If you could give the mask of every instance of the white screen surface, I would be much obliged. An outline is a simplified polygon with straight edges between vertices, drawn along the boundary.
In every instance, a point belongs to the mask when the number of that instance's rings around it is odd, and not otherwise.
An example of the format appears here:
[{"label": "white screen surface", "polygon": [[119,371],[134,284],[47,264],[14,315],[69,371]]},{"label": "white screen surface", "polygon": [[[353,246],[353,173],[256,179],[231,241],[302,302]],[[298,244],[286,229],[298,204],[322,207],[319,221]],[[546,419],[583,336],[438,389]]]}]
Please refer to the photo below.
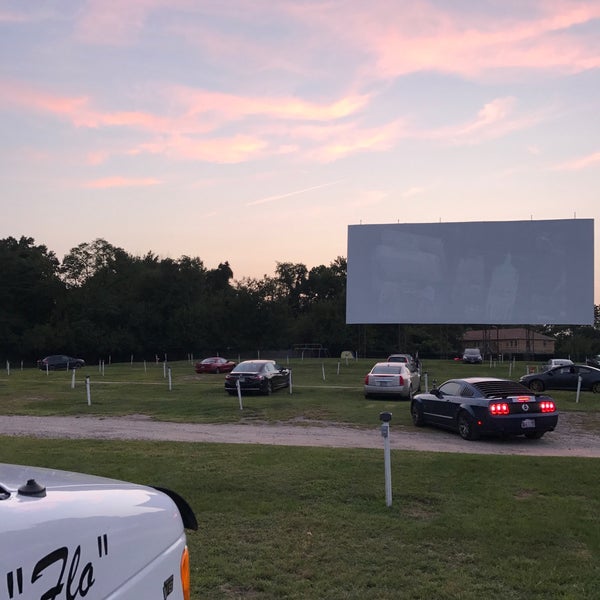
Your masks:
[{"label": "white screen surface", "polygon": [[594,324],[593,290],[594,286],[594,219],[414,224],[354,225],[348,226],[348,253],[346,323],[477,324],[564,324],[573,325]]}]

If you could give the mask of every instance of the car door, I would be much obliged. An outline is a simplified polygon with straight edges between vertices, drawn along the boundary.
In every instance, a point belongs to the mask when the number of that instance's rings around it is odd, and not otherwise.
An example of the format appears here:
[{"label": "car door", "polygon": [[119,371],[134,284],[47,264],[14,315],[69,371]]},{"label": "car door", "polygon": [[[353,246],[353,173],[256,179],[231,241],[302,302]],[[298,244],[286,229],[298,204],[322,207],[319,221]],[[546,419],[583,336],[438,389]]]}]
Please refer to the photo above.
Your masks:
[{"label": "car door", "polygon": [[552,369],[548,372],[549,381],[552,389],[561,390],[561,389],[568,390],[576,390],[578,374],[574,365],[569,366],[563,366]]},{"label": "car door", "polygon": [[413,392],[415,393],[420,389],[421,385],[420,380],[421,382],[421,376],[416,365],[414,364],[409,364],[408,372],[410,379]]},{"label": "car door", "polygon": [[581,366],[576,366],[575,368],[577,377],[581,377],[582,380],[581,389],[588,390],[592,389],[594,383],[599,380],[599,373],[593,369],[587,367]]},{"label": "car door", "polygon": [[426,419],[432,423],[447,427],[451,426],[453,410],[452,408],[455,403],[456,396],[460,395],[461,385],[455,381],[447,381],[438,388],[437,394],[427,394],[423,404],[423,411]]},{"label": "car door", "polygon": [[461,382],[457,381],[451,381],[443,385],[445,402],[441,403],[439,407],[440,423],[447,427],[456,422],[456,418],[463,398],[473,396],[473,390]]},{"label": "car door", "polygon": [[273,380],[275,388],[285,387],[287,383],[289,374],[289,370],[277,364],[274,365],[271,365],[273,370]]}]

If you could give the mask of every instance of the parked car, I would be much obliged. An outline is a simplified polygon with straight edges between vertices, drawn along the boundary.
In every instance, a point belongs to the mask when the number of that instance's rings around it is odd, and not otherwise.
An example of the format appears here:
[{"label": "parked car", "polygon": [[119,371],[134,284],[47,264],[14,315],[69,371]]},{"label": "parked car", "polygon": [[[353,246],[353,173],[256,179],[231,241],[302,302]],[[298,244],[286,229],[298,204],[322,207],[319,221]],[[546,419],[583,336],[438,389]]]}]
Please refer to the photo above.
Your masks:
[{"label": "parked car", "polygon": [[463,353],[462,359],[463,363],[476,364],[481,364],[483,361],[483,357],[479,348],[466,348]]},{"label": "parked car", "polygon": [[550,397],[534,394],[525,386],[516,381],[486,377],[469,378],[448,380],[430,392],[415,395],[411,403],[411,415],[414,426],[434,425],[456,431],[464,440],[475,440],[484,435],[523,435],[528,438],[535,439],[541,438],[546,432],[555,430],[558,420],[558,414],[554,400]]},{"label": "parked car", "polygon": [[85,361],[80,358],[76,358],[65,355],[51,355],[39,360],[38,361],[38,367],[42,370],[65,370],[81,368],[85,366]]},{"label": "parked car", "polygon": [[546,371],[555,367],[560,366],[572,365],[575,363],[569,359],[562,359],[554,358],[548,360],[543,366],[543,370]]},{"label": "parked car", "polygon": [[50,469],[0,463],[0,536],[7,551],[0,552],[0,570],[2,577],[0,597],[9,599],[92,598],[110,598],[116,600],[167,598],[171,600],[190,600],[190,568],[185,528],[197,529],[196,517],[186,501],[174,492],[101,477]]},{"label": "parked car", "polygon": [[274,391],[282,388],[289,387],[290,375],[290,369],[279,366],[274,360],[257,360],[242,361],[225,377],[225,390],[231,395],[237,394],[237,390],[238,382],[241,392],[254,392],[269,395]]},{"label": "parked car", "polygon": [[414,358],[411,354],[392,354],[387,357],[387,362],[394,362],[405,363],[412,370],[419,370],[419,361]]},{"label": "parked car", "polygon": [[580,376],[581,378],[581,390],[586,391],[592,391],[595,393],[600,393],[600,369],[591,366],[574,364],[555,367],[547,371],[522,376],[519,381],[535,392],[542,392],[545,390],[558,390],[577,391]]},{"label": "parked car", "polygon": [[410,399],[414,393],[420,390],[420,375],[417,369],[411,370],[408,364],[403,362],[378,362],[372,368],[365,378],[364,383],[364,394],[365,398],[369,398],[373,396],[394,396],[400,398]]},{"label": "parked car", "polygon": [[210,357],[202,360],[203,361],[196,362],[194,368],[196,373],[209,373],[216,374],[229,372],[235,367],[236,363],[233,361],[228,360],[222,357]]}]

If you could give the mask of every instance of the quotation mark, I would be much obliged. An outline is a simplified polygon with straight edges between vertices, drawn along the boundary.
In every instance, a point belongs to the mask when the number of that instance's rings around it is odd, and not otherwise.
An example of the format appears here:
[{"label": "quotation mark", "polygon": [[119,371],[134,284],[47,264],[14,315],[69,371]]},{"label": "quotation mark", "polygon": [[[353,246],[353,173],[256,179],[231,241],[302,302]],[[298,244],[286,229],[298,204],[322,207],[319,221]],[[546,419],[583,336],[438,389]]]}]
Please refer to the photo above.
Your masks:
[{"label": "quotation mark", "polygon": [[[14,596],[15,588],[15,573],[11,572],[7,573],[7,584],[9,596],[11,600]],[[23,594],[23,577],[22,568],[18,568],[16,571],[16,580],[17,594]]]}]

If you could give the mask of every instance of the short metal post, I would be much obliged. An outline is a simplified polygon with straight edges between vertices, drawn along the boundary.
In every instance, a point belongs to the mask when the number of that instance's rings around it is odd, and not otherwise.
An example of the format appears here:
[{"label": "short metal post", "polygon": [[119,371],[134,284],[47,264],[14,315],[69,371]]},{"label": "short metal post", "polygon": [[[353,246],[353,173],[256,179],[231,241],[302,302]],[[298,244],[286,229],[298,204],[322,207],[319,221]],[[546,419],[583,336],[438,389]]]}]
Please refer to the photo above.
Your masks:
[{"label": "short metal post", "polygon": [[89,407],[91,404],[91,396],[90,381],[90,377],[88,376],[86,376],[86,383],[87,403]]},{"label": "short metal post", "polygon": [[243,410],[242,395],[241,391],[240,382],[238,378],[236,381],[236,385],[239,403],[240,410]]},{"label": "short metal post", "polygon": [[392,507],[392,495],[391,472],[391,456],[389,430],[389,422],[391,421],[392,413],[387,412],[383,412],[379,414],[382,422],[380,431],[384,441],[384,461],[385,481],[385,485],[386,507]]}]

